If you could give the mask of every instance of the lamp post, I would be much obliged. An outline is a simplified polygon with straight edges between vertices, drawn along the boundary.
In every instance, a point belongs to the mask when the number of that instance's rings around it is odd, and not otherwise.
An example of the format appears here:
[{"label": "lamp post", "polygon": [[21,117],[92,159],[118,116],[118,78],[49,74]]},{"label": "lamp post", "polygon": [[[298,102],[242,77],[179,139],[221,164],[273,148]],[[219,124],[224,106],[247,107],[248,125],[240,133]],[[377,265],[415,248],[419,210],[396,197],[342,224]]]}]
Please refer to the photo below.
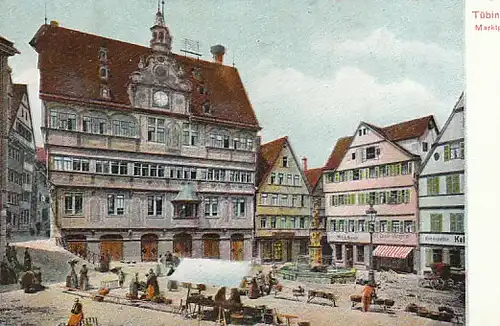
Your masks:
[{"label": "lamp post", "polygon": [[375,230],[375,220],[377,213],[377,211],[373,208],[373,204],[371,201],[369,209],[365,212],[368,217],[368,224],[370,237],[369,254],[369,281],[374,283],[375,281],[374,273],[373,266],[374,268],[373,259],[373,234]]}]

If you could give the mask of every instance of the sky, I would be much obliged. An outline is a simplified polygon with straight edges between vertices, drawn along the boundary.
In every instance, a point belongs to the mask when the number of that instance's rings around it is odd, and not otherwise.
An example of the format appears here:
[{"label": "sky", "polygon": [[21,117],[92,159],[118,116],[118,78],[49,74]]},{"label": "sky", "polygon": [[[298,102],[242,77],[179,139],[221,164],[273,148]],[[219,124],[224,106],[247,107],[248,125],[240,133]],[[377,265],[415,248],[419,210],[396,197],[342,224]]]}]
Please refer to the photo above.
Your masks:
[{"label": "sky", "polygon": [[[240,74],[262,129],[261,134],[263,143],[288,135],[296,156],[308,158],[310,168],[324,165],[338,138],[353,135],[361,120],[382,126],[433,114],[440,129],[444,124],[465,86],[464,69],[464,3],[456,0],[307,0],[166,0],[164,17],[173,37],[173,51],[180,53],[184,38],[200,41],[201,59],[211,60],[210,45],[221,44],[226,47],[225,65],[234,63]],[[61,26],[133,43],[149,46],[150,32],[157,6],[157,0],[0,0],[0,35],[14,42],[21,53],[10,59],[14,83],[28,83],[36,140],[41,145],[40,121],[41,114],[38,86],[37,54],[28,43],[44,21],[45,3],[48,21],[57,20]]]}]

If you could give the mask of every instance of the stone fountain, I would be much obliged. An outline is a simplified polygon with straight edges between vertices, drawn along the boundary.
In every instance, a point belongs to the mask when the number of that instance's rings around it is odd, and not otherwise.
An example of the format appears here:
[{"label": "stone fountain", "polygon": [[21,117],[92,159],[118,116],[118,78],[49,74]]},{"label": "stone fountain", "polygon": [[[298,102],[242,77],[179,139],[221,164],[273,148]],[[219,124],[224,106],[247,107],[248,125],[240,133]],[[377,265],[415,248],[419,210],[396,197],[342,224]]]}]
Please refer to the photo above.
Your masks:
[{"label": "stone fountain", "polygon": [[295,261],[293,265],[283,266],[277,273],[284,279],[306,282],[319,283],[325,284],[354,282],[356,277],[355,271],[348,269],[342,269],[335,266],[325,264],[322,254],[322,245],[321,240],[325,233],[322,227],[321,219],[319,213],[321,203],[319,199],[314,201],[313,219],[310,228],[310,236],[309,255],[305,256],[301,256]]}]

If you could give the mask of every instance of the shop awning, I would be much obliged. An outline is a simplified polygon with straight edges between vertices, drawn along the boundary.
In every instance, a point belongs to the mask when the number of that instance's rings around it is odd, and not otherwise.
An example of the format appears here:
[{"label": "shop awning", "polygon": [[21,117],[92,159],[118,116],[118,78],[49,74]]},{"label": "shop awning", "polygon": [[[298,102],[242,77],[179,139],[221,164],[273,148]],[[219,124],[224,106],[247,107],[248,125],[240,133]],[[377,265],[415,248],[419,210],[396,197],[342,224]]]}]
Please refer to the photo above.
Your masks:
[{"label": "shop awning", "polygon": [[413,249],[413,247],[396,246],[392,246],[381,245],[377,246],[373,253],[374,256],[379,257],[387,258],[406,259],[407,257]]}]

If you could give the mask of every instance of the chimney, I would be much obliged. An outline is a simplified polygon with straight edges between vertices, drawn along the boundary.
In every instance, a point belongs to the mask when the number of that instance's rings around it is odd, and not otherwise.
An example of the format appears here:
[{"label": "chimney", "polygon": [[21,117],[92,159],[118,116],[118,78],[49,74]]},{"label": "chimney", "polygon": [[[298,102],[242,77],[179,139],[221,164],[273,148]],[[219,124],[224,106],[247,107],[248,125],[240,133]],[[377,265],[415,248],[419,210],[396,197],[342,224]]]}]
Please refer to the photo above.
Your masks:
[{"label": "chimney", "polygon": [[307,157],[303,157],[302,159],[303,165],[303,169],[305,173],[308,169],[308,162]]},{"label": "chimney", "polygon": [[223,59],[225,52],[225,47],[221,45],[215,45],[210,48],[211,55],[212,53],[214,60],[214,62],[221,64],[223,64]]}]

